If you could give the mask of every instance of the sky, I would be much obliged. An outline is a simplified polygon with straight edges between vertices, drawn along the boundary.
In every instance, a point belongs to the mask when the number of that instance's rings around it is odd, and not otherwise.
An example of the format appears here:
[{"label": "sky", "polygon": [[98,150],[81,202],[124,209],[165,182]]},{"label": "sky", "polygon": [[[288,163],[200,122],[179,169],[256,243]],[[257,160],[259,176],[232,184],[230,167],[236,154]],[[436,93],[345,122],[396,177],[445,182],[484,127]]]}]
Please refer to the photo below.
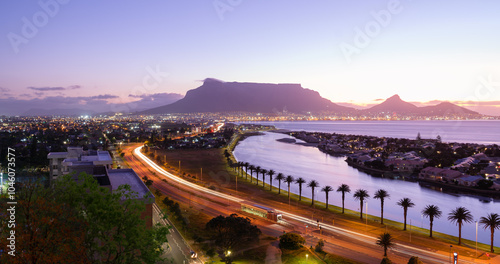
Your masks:
[{"label": "sky", "polygon": [[121,110],[166,104],[177,100],[189,90],[201,86],[201,80],[209,77],[227,81],[276,83],[301,83],[303,87],[315,90],[331,101],[360,108],[367,107],[398,93],[403,100],[421,105],[434,104],[441,101],[450,101],[485,114],[500,115],[500,19],[498,15],[500,1],[368,0],[364,1],[336,0],[301,1],[297,0],[221,0],[199,1],[163,0],[138,1],[13,0],[0,2],[0,114],[19,114],[34,108],[85,108]]}]

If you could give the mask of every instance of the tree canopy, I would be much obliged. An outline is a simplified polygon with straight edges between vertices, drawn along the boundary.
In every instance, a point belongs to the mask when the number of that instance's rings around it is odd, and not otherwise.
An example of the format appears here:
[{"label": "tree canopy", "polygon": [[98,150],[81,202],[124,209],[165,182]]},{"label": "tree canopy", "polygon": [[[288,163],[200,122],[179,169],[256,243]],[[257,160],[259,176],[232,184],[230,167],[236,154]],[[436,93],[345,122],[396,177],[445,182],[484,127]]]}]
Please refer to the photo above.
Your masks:
[{"label": "tree canopy", "polygon": [[236,214],[232,214],[227,217],[220,215],[210,220],[205,227],[219,252],[225,252],[246,244],[258,241],[261,231],[254,225],[252,225],[249,218],[240,217]]},{"label": "tree canopy", "polygon": [[[145,220],[141,218],[141,214],[145,209],[144,199],[137,199],[137,193],[133,192],[128,185],[124,185],[111,192],[106,188],[101,187],[93,177],[83,173],[75,178],[71,175],[67,175],[55,181],[51,188],[45,188],[37,183],[28,183],[23,186],[18,193],[18,207],[16,211],[16,218],[17,224],[16,231],[19,235],[16,239],[16,248],[23,249],[16,252],[17,257],[7,259],[6,263],[58,263],[70,261],[74,263],[153,263],[161,260],[162,250],[161,245],[167,241],[168,227],[157,225],[152,228],[147,228]],[[3,254],[2,258],[8,258],[8,254]],[[9,229],[3,227],[4,232]]]}]

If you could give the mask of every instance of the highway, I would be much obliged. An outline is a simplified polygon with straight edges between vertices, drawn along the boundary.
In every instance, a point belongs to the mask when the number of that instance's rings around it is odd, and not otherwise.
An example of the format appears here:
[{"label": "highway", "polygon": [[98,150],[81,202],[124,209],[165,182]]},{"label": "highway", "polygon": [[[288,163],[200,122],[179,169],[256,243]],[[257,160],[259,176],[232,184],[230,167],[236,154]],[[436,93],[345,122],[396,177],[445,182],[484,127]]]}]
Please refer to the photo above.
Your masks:
[{"label": "highway", "polygon": [[[318,239],[322,237],[326,242],[325,249],[334,253],[360,262],[369,263],[380,262],[382,249],[375,244],[376,238],[360,232],[327,224],[321,223],[322,231],[320,235],[317,221],[283,210],[278,210],[289,224],[285,225],[270,224],[252,217],[254,224],[258,225],[264,233],[279,236],[283,231],[292,229],[304,234],[308,245],[314,246]],[[206,188],[180,178],[166,171],[140,152],[142,147],[138,147],[133,150],[134,156],[138,158],[146,165],[169,181],[169,184],[154,184],[154,186],[176,197],[172,198],[186,201],[188,195],[188,202],[211,215],[223,214],[227,215],[239,211],[239,203],[245,199]],[[396,263],[406,263],[411,256],[418,256],[426,263],[449,263],[449,252],[438,251],[403,243],[396,243],[395,247],[389,251],[389,257]],[[462,257],[459,263],[497,263],[492,261],[479,260]],[[150,170],[143,167],[142,170]],[[184,191],[182,195],[179,190]],[[273,207],[265,204],[261,205]]]}]

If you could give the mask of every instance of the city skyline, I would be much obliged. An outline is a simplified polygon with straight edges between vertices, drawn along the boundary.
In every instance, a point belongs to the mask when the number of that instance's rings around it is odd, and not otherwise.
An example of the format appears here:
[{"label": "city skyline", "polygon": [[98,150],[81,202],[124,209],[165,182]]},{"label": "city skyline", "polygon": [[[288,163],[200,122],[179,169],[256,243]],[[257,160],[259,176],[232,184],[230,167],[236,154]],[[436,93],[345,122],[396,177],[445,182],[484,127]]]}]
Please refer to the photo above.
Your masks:
[{"label": "city skyline", "polygon": [[146,104],[174,99],[199,86],[204,78],[211,77],[227,81],[273,83],[301,83],[303,87],[314,90],[333,102],[358,108],[369,107],[397,93],[404,100],[419,105],[435,104],[439,101],[449,101],[484,114],[500,115],[499,37],[495,33],[500,23],[494,12],[500,7],[500,3],[490,2],[480,4],[461,1],[434,3],[427,1],[365,1],[360,5],[343,1],[310,3],[282,1],[237,1],[219,0],[194,4],[179,2],[164,2],[154,1],[147,5],[131,1],[123,2],[119,5],[111,3],[44,0],[39,2],[21,1],[1,2],[0,32],[4,37],[0,44],[1,61],[0,90],[1,114],[10,114],[6,108],[27,108],[38,104],[58,108],[66,106],[98,106],[136,101]]}]

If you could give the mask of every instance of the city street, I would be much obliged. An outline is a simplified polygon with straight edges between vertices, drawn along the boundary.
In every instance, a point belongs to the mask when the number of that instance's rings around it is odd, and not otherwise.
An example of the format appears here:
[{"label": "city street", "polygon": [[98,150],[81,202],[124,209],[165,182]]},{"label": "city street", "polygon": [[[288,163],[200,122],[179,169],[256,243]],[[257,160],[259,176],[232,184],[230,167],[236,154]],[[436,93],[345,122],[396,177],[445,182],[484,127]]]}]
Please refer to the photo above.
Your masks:
[{"label": "city street", "polygon": [[[277,237],[285,231],[294,231],[304,234],[308,246],[314,246],[320,237],[326,241],[325,249],[329,252],[364,263],[372,263],[380,261],[382,257],[382,249],[375,244],[376,238],[360,230],[353,230],[327,224],[321,223],[322,230],[321,235],[317,226],[317,221],[290,211],[275,207],[282,214],[286,224],[280,225],[274,224],[268,221],[251,217],[253,222],[266,234]],[[124,147],[126,162],[141,176],[146,175],[154,180],[154,187],[169,195],[173,199],[192,206],[212,216],[222,215],[228,215],[232,213],[240,213],[240,204],[245,199],[236,195],[221,193],[184,180],[164,170],[141,153],[138,144]],[[426,263],[449,263],[450,253],[404,243],[398,241],[395,247],[388,252],[390,258],[396,263],[407,262],[411,256],[418,256]],[[497,263],[495,258],[488,261],[462,257],[459,263]],[[165,178],[168,183],[152,178],[152,172]],[[273,207],[260,201],[258,202],[264,206]]]}]

